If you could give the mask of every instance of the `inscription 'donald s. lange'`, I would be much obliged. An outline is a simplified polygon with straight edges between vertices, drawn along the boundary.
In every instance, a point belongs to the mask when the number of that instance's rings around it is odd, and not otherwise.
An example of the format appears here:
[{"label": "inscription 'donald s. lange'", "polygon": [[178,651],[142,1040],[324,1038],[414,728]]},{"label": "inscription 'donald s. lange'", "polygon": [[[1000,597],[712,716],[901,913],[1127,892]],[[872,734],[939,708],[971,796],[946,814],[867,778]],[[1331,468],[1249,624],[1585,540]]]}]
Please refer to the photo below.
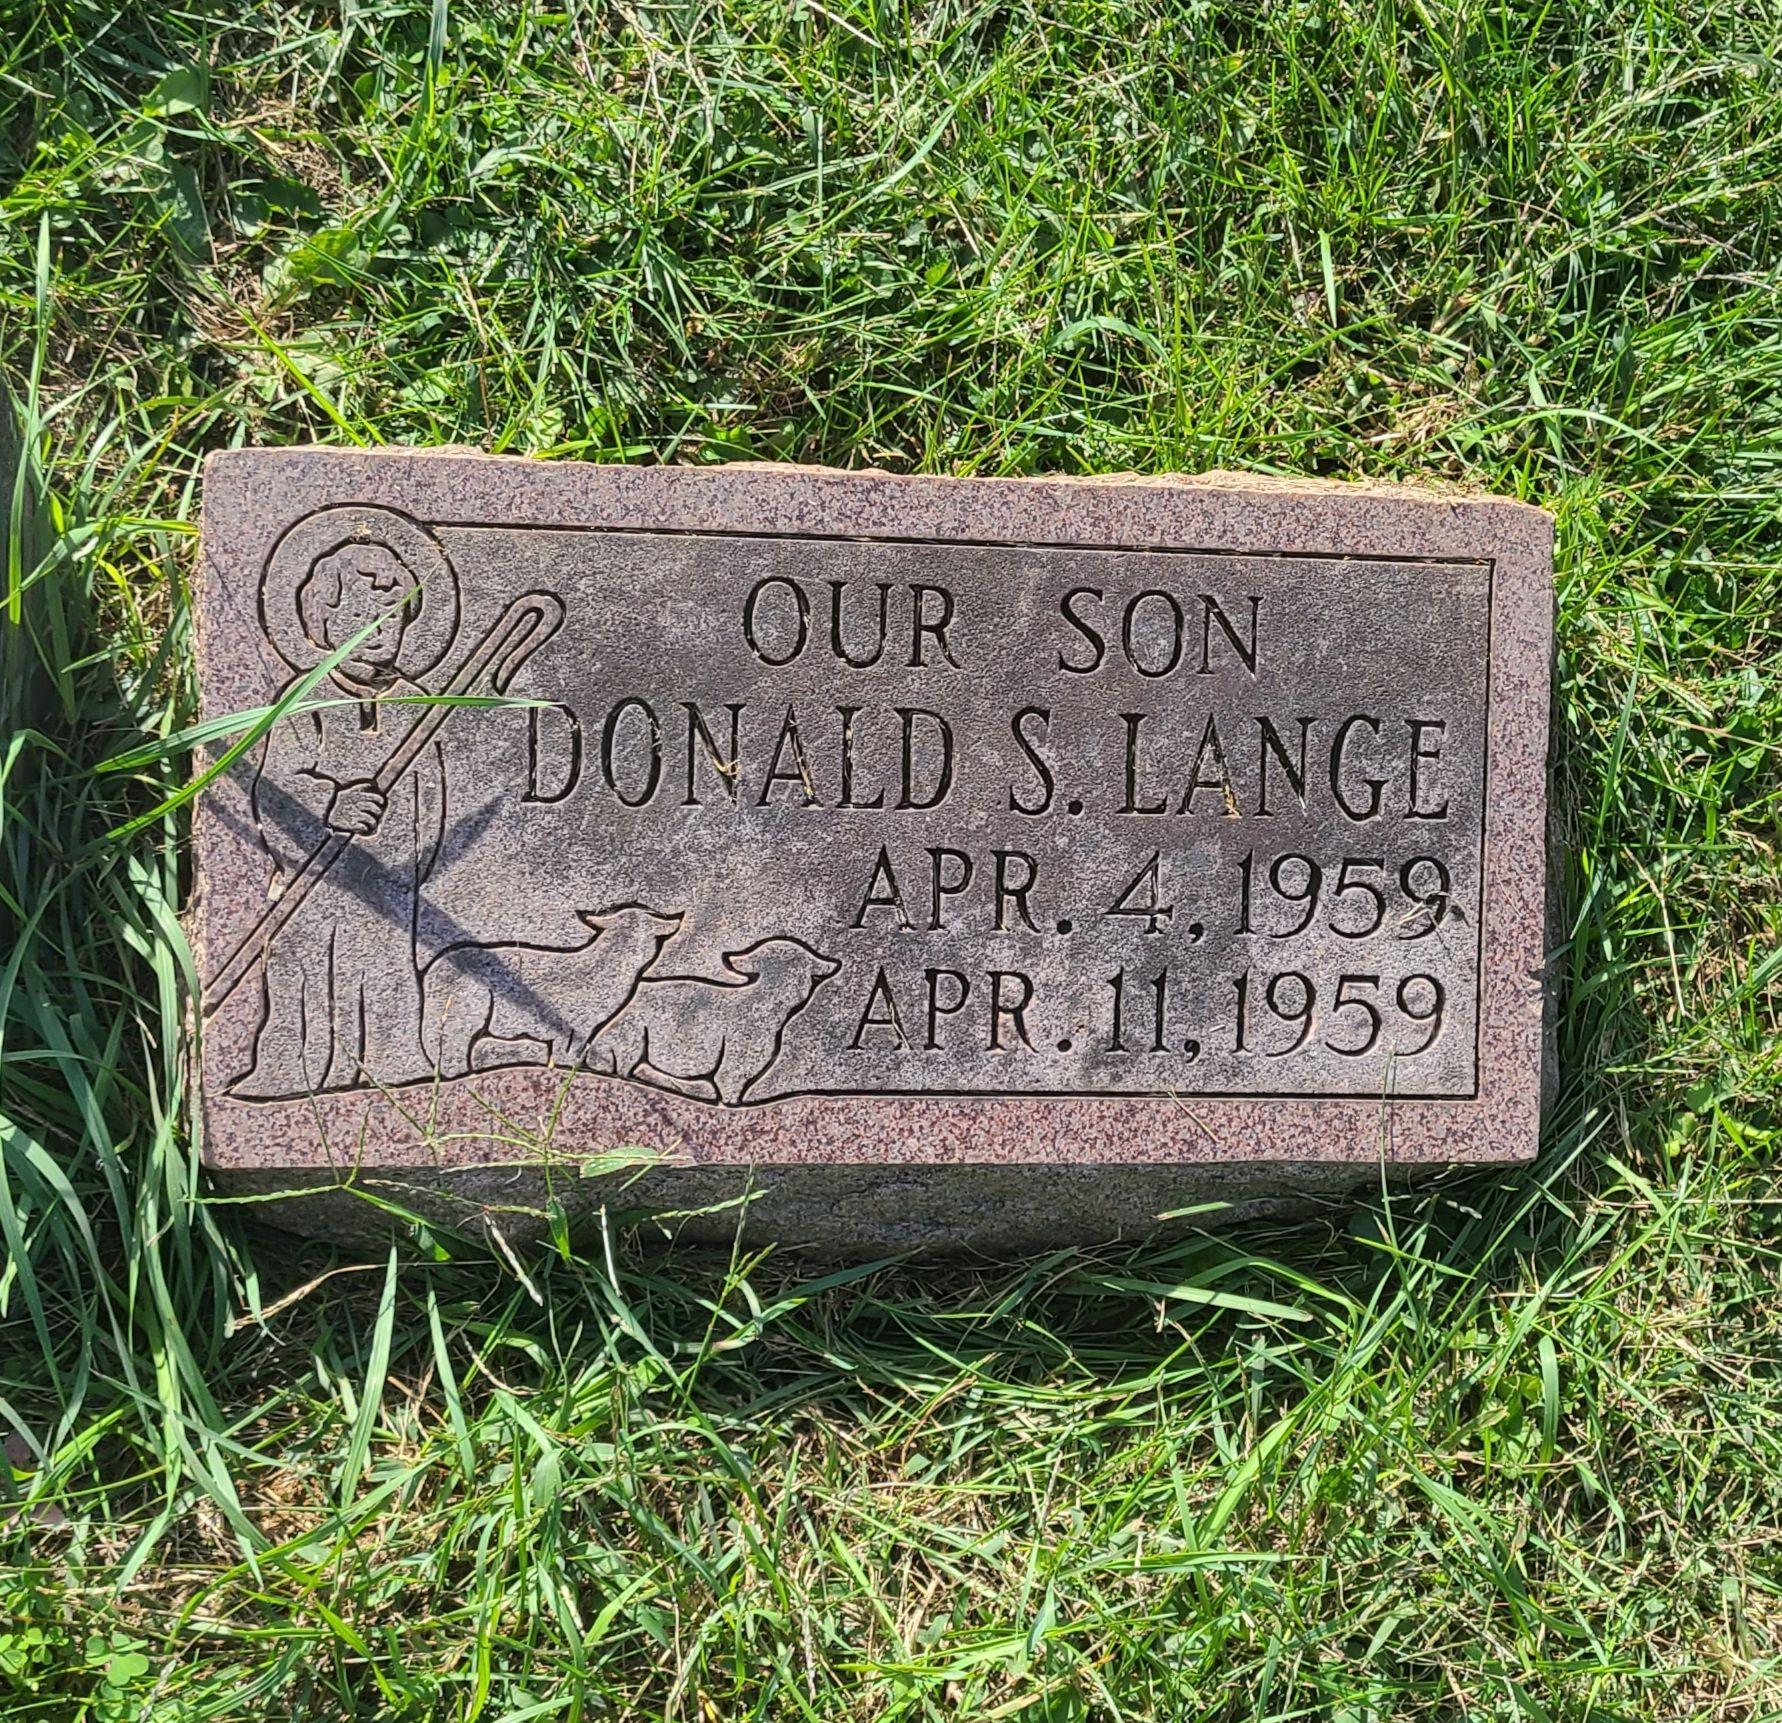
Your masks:
[{"label": "inscription 'donald s. lange'", "polygon": [[[259,623],[294,682],[358,635],[346,659],[244,765],[267,895],[206,988],[213,1013],[252,977],[258,1017],[228,1093],[249,1102],[550,1065],[730,1106],[815,1094],[1467,1097],[1475,1093],[1491,582],[1489,563],[418,523],[387,507],[341,506],[309,514],[283,535],[263,571]],[[529,704],[500,709],[473,700],[494,692]]]}]

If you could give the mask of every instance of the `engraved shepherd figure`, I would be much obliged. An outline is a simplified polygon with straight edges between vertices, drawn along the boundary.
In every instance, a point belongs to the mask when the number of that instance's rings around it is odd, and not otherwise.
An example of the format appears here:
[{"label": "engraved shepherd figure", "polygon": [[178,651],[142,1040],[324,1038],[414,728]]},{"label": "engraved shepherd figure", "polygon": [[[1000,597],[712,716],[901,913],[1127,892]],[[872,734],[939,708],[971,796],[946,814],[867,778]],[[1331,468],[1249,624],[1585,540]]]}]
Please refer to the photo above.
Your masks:
[{"label": "engraved shepherd figure", "polygon": [[[314,693],[324,704],[282,720],[268,736],[253,790],[252,809],[273,863],[269,895],[275,900],[301,878],[307,895],[299,924],[269,943],[264,957],[263,1012],[251,1069],[232,1086],[241,1098],[272,1098],[423,1078],[431,1069],[421,1041],[423,1002],[415,942],[421,889],[437,857],[446,819],[448,787],[441,745],[430,737],[385,789],[375,782],[423,708],[389,702],[391,696],[426,693],[420,679],[452,649],[458,622],[456,580],[443,552],[427,530],[393,510],[367,507],[325,510],[292,528],[271,558],[261,594],[261,615],[268,637],[300,675],[368,627],[369,631]],[[306,866],[331,838],[345,840],[336,859],[316,878],[304,879]]]}]

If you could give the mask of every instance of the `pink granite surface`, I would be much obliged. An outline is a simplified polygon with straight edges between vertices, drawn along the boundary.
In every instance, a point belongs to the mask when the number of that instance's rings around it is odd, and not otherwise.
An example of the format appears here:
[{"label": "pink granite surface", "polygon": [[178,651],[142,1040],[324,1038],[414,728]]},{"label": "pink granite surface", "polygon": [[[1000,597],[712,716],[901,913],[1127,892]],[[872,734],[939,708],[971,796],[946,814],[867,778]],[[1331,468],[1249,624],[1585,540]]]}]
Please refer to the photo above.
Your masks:
[{"label": "pink granite surface", "polygon": [[[1159,1182],[1119,1181],[1114,1213],[1056,1214],[1058,1233],[1105,1232],[1121,1212],[1131,1225],[1194,1193],[1191,1168],[1206,1167],[1211,1190],[1301,1182],[1326,1188],[1350,1171],[1529,1160],[1537,1145],[1542,1097],[1546,780],[1552,611],[1551,521],[1543,511],[1508,500],[1412,490],[1247,480],[1224,474],[1167,481],[955,480],[763,466],[643,470],[423,452],[291,450],[222,453],[207,464],[198,606],[204,717],[268,703],[291,676],[264,640],[255,596],[273,548],[294,521],[342,503],[396,509],[418,521],[678,533],[810,534],[851,539],[1157,549],[1490,564],[1491,596],[1476,1096],[1441,1100],[1163,1096],[821,1096],[717,1107],[651,1088],[541,1068],[490,1070],[450,1081],[267,1101],[232,1099],[219,1078],[250,1059],[256,988],[239,988],[202,1026],[203,1154],[211,1169],[266,1177],[484,1168],[461,1186],[480,1195],[535,1189],[526,1172],[634,1149],[710,1174],[772,1168],[865,1169],[880,1180],[902,1168],[940,1195],[924,1239],[945,1236],[945,1170],[982,1162],[1027,1168],[1024,1228],[976,1230],[1007,1245],[1045,1234],[1047,1168],[1159,1170]],[[198,885],[189,915],[201,976],[211,976],[265,907],[265,858],[253,839],[246,778],[239,771],[202,796],[195,822]],[[860,1192],[843,1180],[817,1209]],[[654,1173],[651,1192],[670,1195],[673,1174]]]}]

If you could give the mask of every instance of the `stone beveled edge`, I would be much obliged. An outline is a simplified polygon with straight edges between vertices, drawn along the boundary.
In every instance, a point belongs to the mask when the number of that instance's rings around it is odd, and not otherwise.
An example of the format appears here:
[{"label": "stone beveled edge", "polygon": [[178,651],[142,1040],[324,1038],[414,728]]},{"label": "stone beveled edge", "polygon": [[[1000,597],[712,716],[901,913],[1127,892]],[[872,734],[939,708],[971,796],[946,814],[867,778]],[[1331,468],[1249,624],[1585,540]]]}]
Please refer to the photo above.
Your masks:
[{"label": "stone beveled edge", "polygon": [[[1123,1167],[1286,1163],[1406,1166],[1527,1161],[1536,1154],[1546,1060],[1546,797],[1553,616],[1551,515],[1518,500],[1417,487],[1235,474],[964,479],[765,463],[649,468],[544,461],[458,449],[344,450],[314,447],[219,451],[206,460],[195,613],[204,718],[264,702],[259,666],[217,655],[213,643],[283,529],[309,510],[341,502],[393,506],[425,522],[795,534],[1436,560],[1488,559],[1493,566],[1485,856],[1478,1097],[1451,1101],[890,1098],[778,1102],[720,1118],[696,1103],[628,1095],[597,1107],[611,1121],[594,1140],[549,1152],[418,1137],[372,1094],[258,1106],[201,1095],[203,1159],[213,1169],[469,1168],[580,1159],[651,1139],[672,1157],[714,1167],[870,1164],[916,1168],[982,1162]],[[201,875],[186,917],[201,977],[209,970]],[[201,863],[210,837],[202,796],[193,826]]]}]

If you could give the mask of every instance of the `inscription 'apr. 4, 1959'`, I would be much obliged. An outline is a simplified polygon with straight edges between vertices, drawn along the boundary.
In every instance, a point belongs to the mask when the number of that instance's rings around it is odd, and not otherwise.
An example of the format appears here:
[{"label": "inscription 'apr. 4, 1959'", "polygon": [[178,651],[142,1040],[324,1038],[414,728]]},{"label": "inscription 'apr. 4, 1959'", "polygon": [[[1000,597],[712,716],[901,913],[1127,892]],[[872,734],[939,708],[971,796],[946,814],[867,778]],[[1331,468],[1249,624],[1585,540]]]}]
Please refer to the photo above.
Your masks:
[{"label": "inscription 'apr. 4, 1959'", "polygon": [[1224,532],[1174,544],[1143,520],[1122,536],[997,525],[976,535],[956,509],[942,531],[708,507],[636,509],[616,480],[609,506],[578,510],[455,508],[451,483],[414,484],[416,460],[382,462],[265,531],[250,566],[206,599],[209,709],[294,697],[290,708],[223,780],[202,823],[208,1088],[244,1108],[542,1073],[728,1110],[826,1097],[1468,1100],[1480,1096],[1499,560],[1486,553]]}]

